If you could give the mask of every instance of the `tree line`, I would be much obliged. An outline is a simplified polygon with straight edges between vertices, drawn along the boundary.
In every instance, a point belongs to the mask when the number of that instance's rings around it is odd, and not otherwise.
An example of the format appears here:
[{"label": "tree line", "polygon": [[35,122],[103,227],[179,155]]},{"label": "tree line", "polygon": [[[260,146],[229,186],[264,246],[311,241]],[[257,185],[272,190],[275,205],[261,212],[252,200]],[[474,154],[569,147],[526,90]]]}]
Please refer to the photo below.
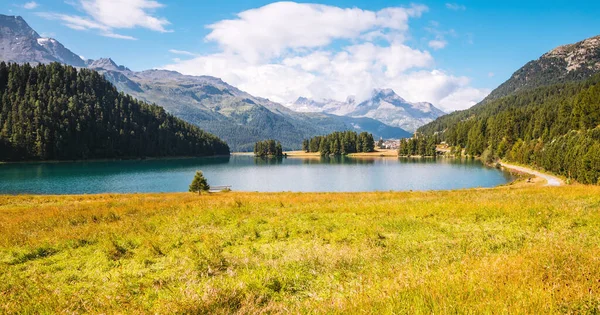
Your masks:
[{"label": "tree line", "polygon": [[255,156],[262,157],[283,157],[283,151],[281,143],[279,141],[271,140],[262,141],[256,142],[254,148],[254,152]]},{"label": "tree line", "polygon": [[439,143],[438,137],[434,135],[432,136],[428,136],[418,133],[416,133],[413,138],[403,139],[400,140],[398,151],[399,156],[425,156],[429,157],[436,156],[436,144]]},{"label": "tree line", "polygon": [[318,152],[322,155],[341,155],[364,152],[373,152],[375,149],[375,142],[372,134],[366,132],[362,132],[359,134],[353,131],[343,131],[341,132],[336,132],[323,136],[318,136],[303,140],[303,151],[308,152]]},{"label": "tree line", "polygon": [[165,112],[163,108],[145,103],[117,91],[115,87],[95,71],[76,68],[55,63],[35,66],[0,62],[0,160],[73,160],[78,159],[183,156],[200,156],[230,154],[226,143],[214,136]]},{"label": "tree line", "polygon": [[572,82],[537,88],[479,104],[471,109],[454,113],[443,117],[419,129],[419,132],[429,135],[439,135],[440,139],[455,147],[455,151],[464,148],[465,153],[474,156],[484,156],[490,161],[499,158],[543,168],[547,170],[587,184],[600,184],[600,154],[598,150],[600,143],[600,73],[583,82]]}]

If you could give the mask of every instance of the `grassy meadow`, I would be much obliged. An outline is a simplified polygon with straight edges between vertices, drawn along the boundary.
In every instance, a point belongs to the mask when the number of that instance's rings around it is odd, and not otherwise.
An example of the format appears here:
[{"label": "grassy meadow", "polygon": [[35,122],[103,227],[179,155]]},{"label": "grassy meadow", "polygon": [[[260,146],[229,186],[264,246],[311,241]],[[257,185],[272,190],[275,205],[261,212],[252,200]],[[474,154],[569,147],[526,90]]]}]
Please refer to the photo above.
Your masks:
[{"label": "grassy meadow", "polygon": [[457,191],[380,193],[220,193],[200,196],[192,194],[141,194],[73,196],[0,196],[0,313],[291,313],[409,313],[413,314],[448,313],[600,313],[600,187],[566,186],[562,187],[506,187]]}]

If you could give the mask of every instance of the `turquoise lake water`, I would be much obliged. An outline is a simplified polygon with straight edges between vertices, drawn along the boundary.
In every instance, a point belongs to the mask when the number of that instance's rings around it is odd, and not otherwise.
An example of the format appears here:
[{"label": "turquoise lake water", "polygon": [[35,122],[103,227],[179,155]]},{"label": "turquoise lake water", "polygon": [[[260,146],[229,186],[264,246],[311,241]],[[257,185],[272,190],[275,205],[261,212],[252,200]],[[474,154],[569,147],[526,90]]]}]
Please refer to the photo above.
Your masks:
[{"label": "turquoise lake water", "polygon": [[361,158],[300,158],[266,159],[235,155],[230,157],[152,160],[6,164],[0,165],[0,194],[70,194],[158,192],[183,192],[187,190],[196,170],[202,170],[211,185],[232,185],[232,190],[270,192],[286,191],[301,192],[348,192],[371,191],[444,190],[479,187],[494,187],[511,181],[512,177],[507,173],[485,166],[477,160],[431,159]]}]

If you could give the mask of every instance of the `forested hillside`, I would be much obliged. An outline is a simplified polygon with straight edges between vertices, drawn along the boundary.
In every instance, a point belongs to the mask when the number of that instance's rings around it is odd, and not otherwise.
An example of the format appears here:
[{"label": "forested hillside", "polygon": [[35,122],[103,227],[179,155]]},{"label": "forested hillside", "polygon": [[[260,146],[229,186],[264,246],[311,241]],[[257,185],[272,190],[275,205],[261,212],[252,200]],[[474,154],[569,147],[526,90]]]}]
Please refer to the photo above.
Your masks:
[{"label": "forested hillside", "polygon": [[118,92],[115,87],[95,71],[76,68],[55,63],[37,66],[10,64],[2,62],[0,66],[0,160],[49,160],[181,156],[203,156],[229,153],[228,145],[216,137],[166,113],[163,108],[138,101],[127,95]]},{"label": "forested hillside", "polygon": [[467,155],[481,155],[489,159],[497,157],[521,163],[534,165],[586,184],[600,184],[600,73],[583,82],[574,82],[547,86],[525,91],[480,104],[470,109],[445,116],[419,129],[423,134],[432,135],[438,133],[441,140],[451,145],[465,148]]}]

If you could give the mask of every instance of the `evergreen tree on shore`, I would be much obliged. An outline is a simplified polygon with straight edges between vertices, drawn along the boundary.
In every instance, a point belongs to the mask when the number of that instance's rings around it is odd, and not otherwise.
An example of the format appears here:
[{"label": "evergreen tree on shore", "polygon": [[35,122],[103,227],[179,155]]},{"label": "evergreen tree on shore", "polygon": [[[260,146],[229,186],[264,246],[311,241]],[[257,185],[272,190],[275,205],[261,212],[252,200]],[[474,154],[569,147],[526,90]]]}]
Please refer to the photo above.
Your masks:
[{"label": "evergreen tree on shore", "polygon": [[328,135],[315,137],[305,140],[304,141],[303,149],[307,152],[318,152],[322,155],[342,155],[363,152],[373,152],[375,149],[375,142],[372,134],[365,132],[358,134],[353,131],[345,131],[343,132],[335,132]]},{"label": "evergreen tree on shore", "polygon": [[255,156],[264,157],[270,156],[273,157],[279,157],[283,156],[283,151],[281,143],[279,141],[271,140],[264,141],[260,141],[255,143],[254,152]]},{"label": "evergreen tree on shore", "polygon": [[210,186],[207,181],[202,172],[200,171],[196,171],[194,178],[192,182],[189,187],[189,192],[198,192],[198,194],[201,194],[202,192],[206,192],[210,190]]},{"label": "evergreen tree on shore", "polygon": [[436,156],[436,145],[438,142],[437,137],[433,136],[427,136],[420,134],[416,133],[414,137],[409,139],[401,139],[400,142],[398,152],[399,156],[424,156],[431,157]]}]

